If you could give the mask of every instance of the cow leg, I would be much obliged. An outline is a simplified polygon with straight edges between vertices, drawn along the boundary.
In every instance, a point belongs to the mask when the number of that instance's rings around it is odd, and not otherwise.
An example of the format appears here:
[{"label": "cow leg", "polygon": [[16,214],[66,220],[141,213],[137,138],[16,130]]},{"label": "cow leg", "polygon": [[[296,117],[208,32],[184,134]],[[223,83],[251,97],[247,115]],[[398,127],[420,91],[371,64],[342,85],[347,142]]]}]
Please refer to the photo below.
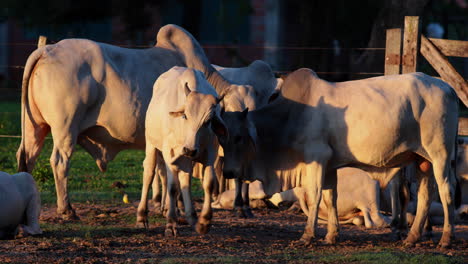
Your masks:
[{"label": "cow leg", "polygon": [[325,188],[322,192],[323,200],[326,205],[328,209],[328,219],[327,234],[324,241],[328,244],[335,244],[337,239],[339,230],[339,226],[337,208],[337,171],[336,169],[327,173],[325,181]]},{"label": "cow leg", "polygon": [[242,186],[242,195],[243,205],[242,209],[244,213],[247,218],[253,218],[254,216],[252,212],[250,207],[249,188],[249,184],[247,183],[243,183]]},{"label": "cow leg", "polygon": [[[197,221],[197,217],[193,204],[191,194],[191,183],[192,173],[190,172],[185,172],[179,171],[179,175],[180,189],[182,194],[183,202],[185,210],[185,216],[189,224],[193,227],[196,225]],[[191,166],[187,166],[191,168],[193,167]]]},{"label": "cow leg", "polygon": [[444,215],[444,222],[443,233],[440,241],[439,242],[438,247],[445,248],[449,247],[451,242],[451,237],[453,233],[454,227],[455,214],[454,197],[454,191],[452,188],[451,183],[454,183],[456,179],[454,168],[451,168],[449,159],[445,161],[447,162],[442,163],[434,162],[433,165],[434,174],[437,184],[439,192],[440,199],[443,207]]},{"label": "cow leg", "polygon": [[26,214],[25,225],[22,226],[23,230],[24,235],[33,235],[42,234],[42,230],[40,229],[39,220],[40,213],[41,207],[40,196],[39,192],[36,191],[32,196],[28,203],[27,207],[26,208]]},{"label": "cow leg", "polygon": [[238,178],[236,178],[235,181],[235,191],[234,208],[233,206],[234,214],[235,216],[245,218],[247,217],[244,212],[243,209],[244,201],[242,195],[242,179]]},{"label": "cow leg", "polygon": [[203,206],[198,222],[196,226],[196,231],[200,234],[205,234],[209,231],[209,227],[211,222],[212,216],[211,200],[215,178],[215,173],[213,165],[208,165],[204,168],[203,179],[203,183],[202,183],[204,191],[204,201]]},{"label": "cow leg", "polygon": [[319,205],[321,198],[323,181],[325,172],[323,163],[319,163],[314,161],[306,165],[306,173],[305,182],[303,186],[306,192],[306,196],[308,211],[309,209],[308,219],[306,224],[304,233],[298,243],[305,245],[309,245],[315,237],[315,232],[316,228],[318,211]]},{"label": "cow leg", "polygon": [[27,117],[25,117],[24,126],[23,128],[24,136],[22,139],[16,155],[18,164],[18,172],[26,172],[31,173],[33,169],[38,156],[43,147],[44,141],[46,136],[50,131],[50,127],[45,124],[40,125],[36,124],[34,125],[31,120]]},{"label": "cow leg", "polygon": [[159,164],[157,161],[156,167],[154,173],[154,177],[151,188],[152,190],[152,195],[151,202],[153,205],[156,214],[161,214],[161,180],[160,171],[161,169]]},{"label": "cow leg", "polygon": [[78,218],[70,203],[68,195],[68,174],[70,166],[70,161],[77,139],[76,135],[67,134],[61,131],[73,131],[73,129],[61,128],[59,132],[52,129],[53,140],[54,144],[50,159],[50,163],[53,171],[55,181],[57,197],[57,211],[58,215],[65,219],[78,219]]},{"label": "cow leg", "polygon": [[166,216],[167,222],[165,230],[165,236],[177,236],[177,224],[176,201],[176,197],[178,190],[178,170],[173,166],[167,163],[166,162],[166,167],[168,187],[167,191],[169,199],[169,204],[167,214]]},{"label": "cow leg", "polygon": [[145,158],[143,164],[144,169],[143,176],[143,180],[141,196],[140,202],[137,211],[137,219],[136,223],[137,227],[145,228],[147,229],[149,227],[148,222],[148,206],[147,208],[148,200],[148,195],[149,189],[153,181],[154,176],[155,172],[157,155],[157,150],[151,144],[147,143],[146,146],[146,151]]},{"label": "cow leg", "polygon": [[417,174],[418,183],[417,202],[417,206],[416,215],[409,233],[406,239],[404,241],[405,246],[412,246],[420,239],[421,235],[428,213],[431,201],[431,193],[430,188],[433,178],[427,173],[422,174],[419,170]]},{"label": "cow leg", "polygon": [[165,166],[165,165],[161,168],[160,172],[161,178],[161,210],[160,210],[162,215],[164,215],[168,208],[168,201],[167,194],[168,196],[167,179],[167,170]]}]

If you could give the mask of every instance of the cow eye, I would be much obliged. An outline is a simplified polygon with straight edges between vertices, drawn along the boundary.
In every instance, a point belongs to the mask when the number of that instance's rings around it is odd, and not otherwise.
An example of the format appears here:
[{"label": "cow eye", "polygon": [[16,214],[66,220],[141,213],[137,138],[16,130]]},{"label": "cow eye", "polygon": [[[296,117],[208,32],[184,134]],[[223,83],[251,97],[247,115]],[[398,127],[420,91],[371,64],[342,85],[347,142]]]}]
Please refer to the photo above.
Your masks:
[{"label": "cow eye", "polygon": [[187,120],[187,116],[184,114],[181,115],[181,117],[186,120]]}]

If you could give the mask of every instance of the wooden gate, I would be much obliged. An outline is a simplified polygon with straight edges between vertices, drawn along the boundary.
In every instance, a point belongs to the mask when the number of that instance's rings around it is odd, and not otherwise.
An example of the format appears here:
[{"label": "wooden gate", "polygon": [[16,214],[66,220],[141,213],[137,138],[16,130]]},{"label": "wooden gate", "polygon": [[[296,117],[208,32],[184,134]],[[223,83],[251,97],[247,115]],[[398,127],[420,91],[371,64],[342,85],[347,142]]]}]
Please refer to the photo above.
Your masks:
[{"label": "wooden gate", "polygon": [[[404,24],[404,33],[400,28],[388,29],[386,33],[385,75],[396,74],[401,74],[415,72],[417,68],[418,55],[422,55],[437,72],[444,81],[451,85],[464,105],[468,107],[468,86],[467,82],[455,69],[448,60],[447,56],[468,58],[468,41],[449,40],[443,39],[428,38],[421,34],[420,29],[419,17],[415,16],[406,16]],[[468,135],[468,117],[459,117],[459,135]]]}]

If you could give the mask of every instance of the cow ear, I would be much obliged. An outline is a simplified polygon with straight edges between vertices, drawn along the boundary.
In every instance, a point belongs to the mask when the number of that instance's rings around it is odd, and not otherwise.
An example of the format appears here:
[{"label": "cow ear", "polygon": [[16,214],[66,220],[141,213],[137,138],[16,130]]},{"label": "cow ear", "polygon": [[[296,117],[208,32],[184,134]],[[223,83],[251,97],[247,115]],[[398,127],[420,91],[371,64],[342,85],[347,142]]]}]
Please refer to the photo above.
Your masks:
[{"label": "cow ear", "polygon": [[191,91],[188,85],[188,82],[185,82],[184,89],[185,87],[184,92],[185,90],[185,95],[188,96],[191,92]]},{"label": "cow ear", "polygon": [[222,142],[227,142],[229,135],[227,128],[223,120],[216,115],[215,116],[211,121],[211,128],[218,138],[219,141]]}]

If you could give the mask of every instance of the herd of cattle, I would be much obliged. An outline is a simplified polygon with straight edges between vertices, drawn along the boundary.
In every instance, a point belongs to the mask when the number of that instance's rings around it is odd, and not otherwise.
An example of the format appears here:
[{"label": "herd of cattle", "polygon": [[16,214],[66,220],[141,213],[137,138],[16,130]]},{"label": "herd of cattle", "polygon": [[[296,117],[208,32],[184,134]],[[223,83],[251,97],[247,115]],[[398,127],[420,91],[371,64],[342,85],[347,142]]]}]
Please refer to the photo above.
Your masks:
[{"label": "herd of cattle", "polygon": [[[71,157],[76,144],[82,146],[95,160],[100,170],[105,171],[108,163],[122,150],[131,148],[146,150],[141,198],[137,213],[137,225],[148,227],[148,191],[153,186],[153,200],[158,210],[167,211],[165,234],[170,237],[177,234],[177,201],[181,197],[187,221],[201,234],[208,233],[211,222],[213,207],[232,207],[243,216],[253,216],[249,206],[250,198],[263,199],[274,206],[284,202],[296,202],[308,218],[304,232],[299,242],[307,245],[314,239],[316,226],[321,221],[328,223],[326,243],[336,243],[340,223],[363,224],[367,227],[388,226],[390,221],[381,214],[380,202],[391,201],[389,207],[392,213],[391,227],[398,233],[406,231],[408,206],[416,214],[404,243],[411,246],[420,238],[429,213],[435,207],[442,207],[444,228],[439,247],[450,246],[456,215],[456,194],[463,180],[468,181],[468,164],[464,145],[458,146],[458,99],[452,88],[444,82],[421,73],[387,76],[337,83],[326,82],[309,69],[298,69],[283,79],[276,79],[269,65],[259,60],[244,68],[226,68],[210,64],[202,48],[190,33],[175,25],[166,25],[159,30],[155,47],[147,49],[127,49],[83,39],[67,39],[38,49],[29,56],[24,70],[22,94],[22,140],[17,153],[18,169],[23,172],[12,176],[1,172],[0,193],[0,236],[14,236],[20,223],[25,234],[41,234],[38,222],[40,210],[39,194],[30,174],[48,133],[53,135],[53,148],[50,161],[55,180],[57,197],[57,213],[64,218],[77,218],[68,198],[67,179]],[[204,192],[203,206],[198,219],[191,197],[191,176],[200,177]],[[432,202],[434,187],[438,188],[440,203]],[[407,187],[410,181],[416,189]],[[418,197],[410,203],[410,196]]]}]

